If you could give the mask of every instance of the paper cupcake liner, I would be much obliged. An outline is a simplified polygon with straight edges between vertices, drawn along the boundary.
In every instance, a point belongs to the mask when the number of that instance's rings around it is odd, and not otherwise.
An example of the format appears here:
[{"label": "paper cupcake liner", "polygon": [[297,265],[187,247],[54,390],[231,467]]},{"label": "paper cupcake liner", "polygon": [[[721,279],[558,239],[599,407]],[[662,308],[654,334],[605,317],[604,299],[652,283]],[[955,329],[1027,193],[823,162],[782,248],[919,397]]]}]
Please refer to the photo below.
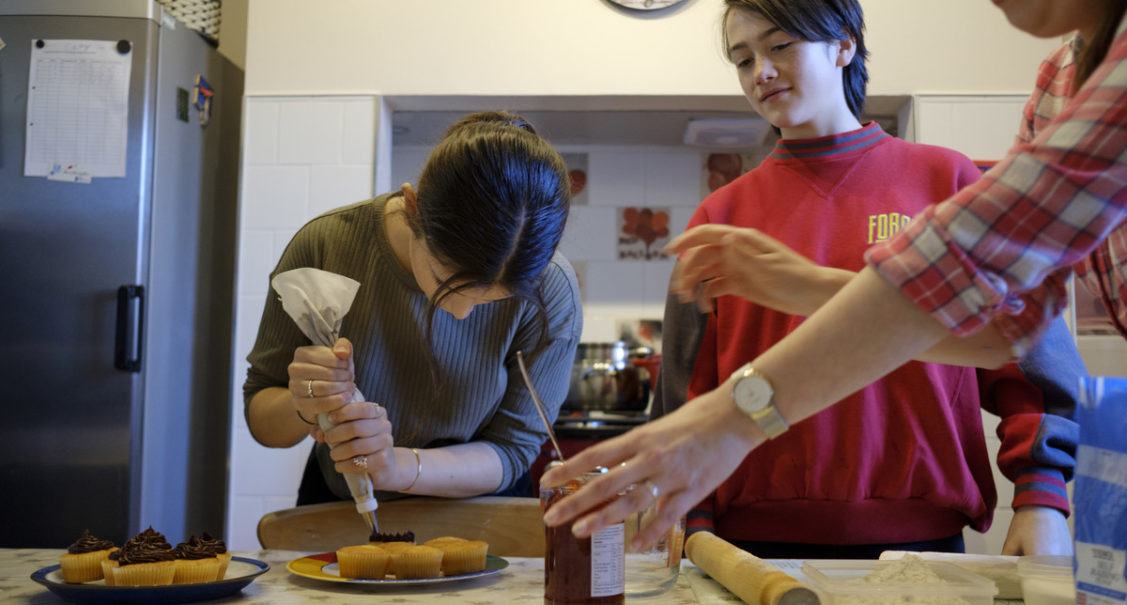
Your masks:
[{"label": "paper cupcake liner", "polygon": [[60,558],[60,564],[63,580],[67,583],[80,583],[98,580],[103,578],[102,561],[107,559],[112,549],[106,549],[92,552],[75,554],[67,553],[62,554]]},{"label": "paper cupcake liner", "polygon": [[139,563],[122,566],[118,565],[114,570],[114,586],[144,586],[167,585],[172,584],[175,573],[175,561],[170,560],[147,563]]},{"label": "paper cupcake liner", "polygon": [[210,558],[206,559],[179,559],[175,561],[173,584],[183,584],[215,581],[218,577],[218,573],[221,565],[219,558]]},{"label": "paper cupcake liner", "polygon": [[372,545],[347,546],[336,551],[340,576],[348,578],[383,579],[386,574],[391,555],[379,547]]},{"label": "paper cupcake liner", "polygon": [[415,579],[440,577],[443,554],[441,550],[426,546],[417,546],[392,555],[396,579]]}]

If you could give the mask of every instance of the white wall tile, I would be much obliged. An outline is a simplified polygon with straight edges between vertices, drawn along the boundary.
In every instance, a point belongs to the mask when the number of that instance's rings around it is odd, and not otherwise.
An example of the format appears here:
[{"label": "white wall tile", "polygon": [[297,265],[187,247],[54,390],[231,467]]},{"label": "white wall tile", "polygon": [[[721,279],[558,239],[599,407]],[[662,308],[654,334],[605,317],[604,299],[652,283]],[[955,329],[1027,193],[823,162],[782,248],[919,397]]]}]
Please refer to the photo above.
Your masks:
[{"label": "white wall tile", "polygon": [[341,163],[365,165],[371,169],[374,165],[375,152],[376,114],[376,103],[374,98],[350,100],[342,102],[342,128]]},{"label": "white wall tile", "polygon": [[663,206],[682,206],[694,208],[700,203],[701,177],[701,154],[696,152],[658,152],[645,154],[645,205],[650,207]]},{"label": "white wall tile", "polygon": [[373,196],[372,186],[374,181],[373,170],[370,165],[318,165],[309,167],[309,217],[314,217],[332,209],[364,200]]},{"label": "white wall tile", "polygon": [[[653,304],[664,306],[670,276],[676,261],[671,259],[666,261],[653,261],[644,263],[643,272],[643,279],[642,300],[643,304]],[[662,317],[658,314],[657,318]]]},{"label": "white wall tile", "polygon": [[316,100],[318,101],[299,101],[280,103],[279,110],[278,160],[281,164],[335,164],[340,163],[343,145],[343,104],[339,101]]},{"label": "white wall tile", "polygon": [[276,264],[276,258],[274,248],[274,231],[266,230],[244,230],[240,239],[238,269],[239,278],[238,285],[238,291],[240,295],[259,294],[264,295],[269,287],[268,276]]},{"label": "white wall tile", "polygon": [[672,238],[684,232],[696,209],[696,206],[692,207],[675,207],[671,209],[670,218],[670,231]]},{"label": "white wall tile", "polygon": [[593,148],[588,155],[588,203],[593,206],[640,206],[645,204],[645,156],[631,149],[605,148]]},{"label": "white wall tile", "polygon": [[308,210],[308,169],[303,166],[247,166],[243,172],[244,183],[242,205],[242,222],[241,229],[272,229],[295,228],[305,222]]},{"label": "white wall tile", "polygon": [[277,162],[279,103],[272,101],[260,99],[248,99],[246,106],[246,113],[244,118],[245,132],[244,158],[247,164],[272,164]]},{"label": "white wall tile", "polygon": [[274,243],[274,257],[271,270],[276,266],[288,244],[293,238],[297,231],[297,229],[293,229],[289,230],[279,230],[274,233],[275,238]]},{"label": "white wall tile", "polygon": [[1026,97],[1021,95],[973,96],[940,96],[922,95],[915,98],[915,127],[917,141],[952,148],[975,160],[1000,160],[1012,146],[1020,121]]},{"label": "white wall tile", "polygon": [[559,249],[569,260],[582,261],[591,260],[610,261],[616,259],[617,225],[617,207],[572,206]]},{"label": "white wall tile", "polygon": [[[249,295],[238,295],[238,301],[239,307],[236,313],[236,336],[234,356],[236,363],[236,370],[234,375],[240,386],[246,374],[246,357],[253,348],[266,299],[266,292],[259,294]],[[263,282],[267,281],[268,276],[263,276]],[[241,391],[238,395],[241,403]]]},{"label": "white wall tile", "polygon": [[587,303],[609,303],[630,305],[635,313],[642,302],[644,262],[622,262],[588,261],[586,270],[587,276]]}]

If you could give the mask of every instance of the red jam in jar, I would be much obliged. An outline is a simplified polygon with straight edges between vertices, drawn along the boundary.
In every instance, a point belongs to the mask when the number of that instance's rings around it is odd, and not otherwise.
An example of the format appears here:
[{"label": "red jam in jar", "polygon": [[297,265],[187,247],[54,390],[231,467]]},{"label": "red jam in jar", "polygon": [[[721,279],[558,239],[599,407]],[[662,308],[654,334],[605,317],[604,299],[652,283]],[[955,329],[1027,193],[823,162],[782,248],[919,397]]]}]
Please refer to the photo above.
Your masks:
[{"label": "red jam in jar", "polygon": [[[610,526],[585,539],[577,539],[571,532],[572,524],[568,523],[555,527],[546,527],[545,582],[545,605],[613,605],[625,603],[624,588],[625,572],[624,547],[625,531],[622,523]],[[541,507],[545,511],[556,502],[579,488],[581,480],[561,487],[540,490]],[[595,478],[600,474],[593,472],[585,475],[582,482]],[[554,460],[550,466],[560,464]]]}]

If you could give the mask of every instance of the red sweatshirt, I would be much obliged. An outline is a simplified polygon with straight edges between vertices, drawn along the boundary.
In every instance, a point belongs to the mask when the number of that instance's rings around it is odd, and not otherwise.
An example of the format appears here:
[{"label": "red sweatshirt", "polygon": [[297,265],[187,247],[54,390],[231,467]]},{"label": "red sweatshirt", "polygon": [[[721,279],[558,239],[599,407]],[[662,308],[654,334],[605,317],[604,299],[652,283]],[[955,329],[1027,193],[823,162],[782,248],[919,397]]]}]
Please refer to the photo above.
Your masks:
[{"label": "red sweatshirt", "polygon": [[[1069,511],[1064,481],[1071,472],[1074,424],[1061,417],[1046,422],[1043,394],[1014,364],[993,372],[912,361],[880,381],[793,427],[784,435],[757,448],[700,508],[711,511],[718,535],[735,540],[847,544],[895,543],[937,539],[957,534],[968,524],[982,532],[989,527],[997,498],[979,407],[1001,415],[999,468],[1018,485],[1013,505],[1041,504]],[[689,226],[715,222],[759,229],[821,265],[860,271],[864,249],[893,235],[917,213],[977,179],[980,173],[969,159],[952,150],[902,141],[886,134],[872,122],[859,130],[819,139],[780,141],[762,164],[709,196],[697,210]],[[667,308],[661,385],[654,404],[655,417],[673,410],[685,400],[713,389],[735,370],[787,335],[804,320],[729,296],[718,299],[715,312],[705,317],[671,301]],[[708,515],[695,514],[690,524],[699,525]],[[677,384],[691,370],[691,380]]]}]

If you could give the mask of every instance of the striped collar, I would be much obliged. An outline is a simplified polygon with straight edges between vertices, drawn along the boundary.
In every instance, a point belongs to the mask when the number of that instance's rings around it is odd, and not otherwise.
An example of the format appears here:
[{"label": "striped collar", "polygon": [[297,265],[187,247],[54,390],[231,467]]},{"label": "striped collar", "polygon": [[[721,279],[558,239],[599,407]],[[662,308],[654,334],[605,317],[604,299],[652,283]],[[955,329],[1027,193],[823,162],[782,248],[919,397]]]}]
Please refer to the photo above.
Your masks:
[{"label": "striped collar", "polygon": [[838,134],[809,139],[779,139],[769,157],[777,159],[800,159],[831,156],[869,147],[889,136],[880,126],[877,122],[873,121],[859,129]]}]

